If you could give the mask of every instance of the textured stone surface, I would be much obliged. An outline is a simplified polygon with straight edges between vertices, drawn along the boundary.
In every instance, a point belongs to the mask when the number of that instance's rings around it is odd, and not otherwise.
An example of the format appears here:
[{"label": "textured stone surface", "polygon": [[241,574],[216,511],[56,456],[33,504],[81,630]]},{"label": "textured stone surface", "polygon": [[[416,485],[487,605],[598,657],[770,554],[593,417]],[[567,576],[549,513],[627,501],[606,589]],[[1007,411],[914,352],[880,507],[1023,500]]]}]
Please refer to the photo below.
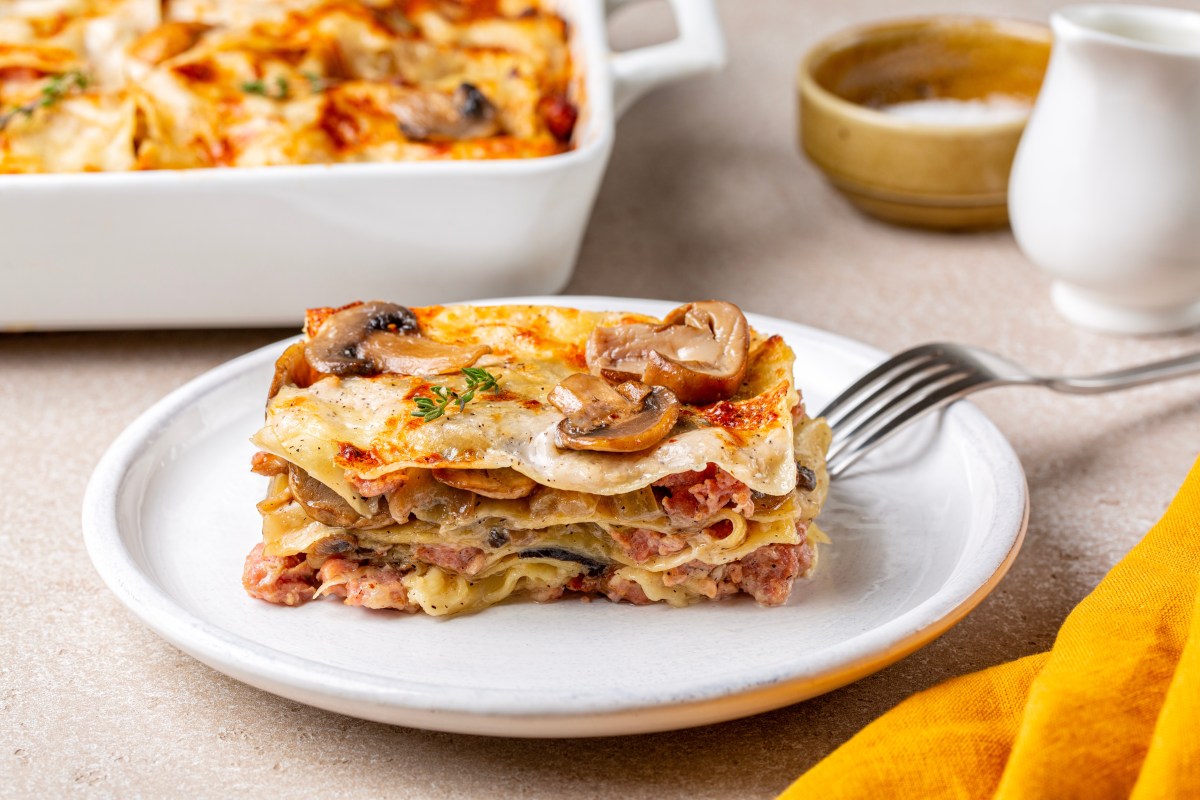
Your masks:
[{"label": "textured stone surface", "polygon": [[[1064,616],[1161,513],[1200,448],[1200,379],[1094,398],[1069,398],[1028,390],[999,390],[978,401],[1015,445],[1029,475],[1033,511],[1026,544],[1008,576],[981,606],[942,638],[891,668],[826,696],[763,716],[690,731],[605,740],[529,741],[471,737],[394,728],[322,712],[251,689],[197,663],[144,629],[105,589],[85,555],[78,516],[86,478],[107,444],[146,406],[201,371],[282,335],[264,331],[22,335],[0,337],[0,543],[8,559],[0,604],[0,796],[220,797],[297,791],[329,797],[770,797],[806,768],[903,697],[946,678],[1047,648]],[[928,11],[922,2],[729,0],[722,7],[731,45],[731,68],[720,76],[668,88],[638,105],[621,124],[618,144],[570,292],[673,298],[726,297],[756,312],[797,320],[896,350],[926,340],[951,339],[988,345],[1045,371],[1083,371],[1120,366],[1200,348],[1200,335],[1133,341],[1072,330],[1050,310],[1046,279],[1021,257],[1008,233],[950,236],[890,228],[857,216],[795,152],[792,79],[798,56],[817,38],[859,20]],[[628,10],[613,28],[621,43],[650,42],[670,27],[662,8]],[[1056,3],[1045,0],[956,2],[955,10],[1044,18]]]}]

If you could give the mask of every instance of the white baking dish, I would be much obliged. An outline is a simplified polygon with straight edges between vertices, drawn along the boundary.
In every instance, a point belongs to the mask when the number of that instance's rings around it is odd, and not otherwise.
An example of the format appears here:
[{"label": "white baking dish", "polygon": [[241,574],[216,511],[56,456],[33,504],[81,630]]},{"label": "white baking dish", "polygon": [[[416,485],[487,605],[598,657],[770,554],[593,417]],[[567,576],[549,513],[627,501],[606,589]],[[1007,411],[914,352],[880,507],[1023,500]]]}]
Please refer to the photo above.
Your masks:
[{"label": "white baking dish", "polygon": [[304,308],[378,297],[419,305],[480,297],[558,292],[567,283],[611,149],[616,117],[644,93],[663,83],[721,67],[725,52],[713,0],[670,0],[681,35],[671,42],[617,54],[607,49],[606,14],[631,0],[557,0],[554,8],[570,22],[581,106],[575,149],[565,154],[530,160],[364,164],[98,174],[0,176],[0,326],[7,330],[84,328],[296,325]]}]

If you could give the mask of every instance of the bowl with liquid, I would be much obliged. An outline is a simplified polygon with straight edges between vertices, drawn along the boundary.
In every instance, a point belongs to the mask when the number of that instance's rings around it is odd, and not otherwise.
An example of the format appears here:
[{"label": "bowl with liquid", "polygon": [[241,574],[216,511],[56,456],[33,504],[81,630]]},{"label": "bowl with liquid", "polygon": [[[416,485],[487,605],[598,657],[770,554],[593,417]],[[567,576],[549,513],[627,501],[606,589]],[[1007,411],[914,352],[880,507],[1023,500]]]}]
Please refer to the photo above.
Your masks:
[{"label": "bowl with liquid", "polygon": [[1014,154],[1045,74],[1053,37],[1048,27],[1037,23],[1007,19],[940,15],[931,17],[881,22],[845,30],[817,44],[801,62],[798,77],[800,146],[831,183],[861,211],[890,222],[939,229],[977,229],[999,227],[1008,223],[1007,190]]}]

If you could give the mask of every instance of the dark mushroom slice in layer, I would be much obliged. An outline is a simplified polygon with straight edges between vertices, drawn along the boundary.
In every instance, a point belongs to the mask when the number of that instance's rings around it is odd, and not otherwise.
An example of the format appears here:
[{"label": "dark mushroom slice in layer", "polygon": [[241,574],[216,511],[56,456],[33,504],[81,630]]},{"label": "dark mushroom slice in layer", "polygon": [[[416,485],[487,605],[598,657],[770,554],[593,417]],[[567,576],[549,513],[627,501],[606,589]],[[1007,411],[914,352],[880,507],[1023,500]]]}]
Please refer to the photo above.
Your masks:
[{"label": "dark mushroom slice in layer", "polygon": [[511,541],[511,537],[508,531],[502,527],[497,526],[491,528],[488,535],[487,542],[489,546],[494,549],[498,549],[506,545]]},{"label": "dark mushroom slice in layer", "polygon": [[406,307],[390,303],[374,301],[347,308],[330,316],[306,345],[304,355],[309,365],[320,372],[342,376],[387,373],[402,375],[431,375],[452,373],[472,364],[491,349],[484,345],[462,346],[437,342],[421,336],[416,316]]},{"label": "dark mushroom slice in layer", "polygon": [[753,501],[755,514],[775,511],[785,504],[792,498],[792,494],[778,495],[769,495],[758,491],[754,491],[750,494]]},{"label": "dark mushroom slice in layer", "polygon": [[289,464],[288,475],[288,483],[292,496],[310,518],[329,527],[363,529],[379,528],[392,524],[393,520],[387,510],[378,510],[379,503],[375,500],[370,501],[375,512],[369,517],[362,516],[332,489],[312,477],[304,470],[293,464]]},{"label": "dark mushroom slice in layer", "polygon": [[629,381],[614,388],[602,378],[594,375],[576,373],[566,378],[551,391],[547,400],[566,415],[555,430],[556,443],[560,448],[604,452],[636,452],[649,448],[667,436],[679,418],[679,403],[670,390],[660,386],[649,387],[636,381]]},{"label": "dark mushroom slice in layer", "polygon": [[320,557],[343,556],[357,550],[357,541],[354,537],[345,535],[337,535],[324,538],[318,541],[312,549],[313,553]]},{"label": "dark mushroom slice in layer", "polygon": [[802,491],[812,491],[816,489],[818,483],[815,471],[808,467],[801,464],[797,463],[797,488]]},{"label": "dark mushroom slice in layer", "polygon": [[495,499],[518,499],[530,495],[537,485],[534,480],[511,468],[477,469],[453,469],[439,468],[432,471],[434,478],[444,484],[479,495]]},{"label": "dark mushroom slice in layer", "polygon": [[409,140],[458,140],[493,136],[501,131],[495,106],[473,84],[463,82],[452,94],[397,86],[390,108],[404,134]]},{"label": "dark mushroom slice in layer", "polygon": [[591,557],[561,548],[555,547],[546,547],[544,548],[532,548],[519,551],[517,556],[522,559],[548,559],[576,563],[582,566],[589,577],[597,577],[605,572],[607,565]]},{"label": "dark mushroom slice in layer", "polygon": [[647,384],[668,387],[681,402],[699,405],[710,404],[733,396],[745,379],[749,358],[749,327],[744,315],[736,305],[722,301],[705,301],[680,306],[667,315],[661,324],[634,323],[612,327],[600,327],[594,331],[587,344],[587,362],[591,370],[611,380],[637,377]]}]

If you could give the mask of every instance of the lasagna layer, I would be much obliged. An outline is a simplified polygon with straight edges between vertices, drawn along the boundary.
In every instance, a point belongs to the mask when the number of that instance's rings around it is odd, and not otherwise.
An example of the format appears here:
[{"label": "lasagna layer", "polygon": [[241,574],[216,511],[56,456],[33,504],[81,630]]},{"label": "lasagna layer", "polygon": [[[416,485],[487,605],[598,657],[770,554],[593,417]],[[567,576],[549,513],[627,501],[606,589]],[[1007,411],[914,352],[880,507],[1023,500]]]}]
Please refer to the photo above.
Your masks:
[{"label": "lasagna layer", "polygon": [[780,337],[752,336],[746,382],[730,399],[704,407],[685,406],[671,436],[645,452],[599,453],[559,448],[554,441],[554,428],[563,415],[545,399],[552,388],[567,376],[586,368],[584,349],[591,333],[596,327],[645,322],[643,317],[538,307],[437,307],[415,310],[426,337],[449,344],[482,344],[492,349],[476,363],[481,367],[503,369],[503,392],[476,399],[469,413],[447,416],[430,425],[413,416],[418,397],[426,396],[433,384],[463,390],[464,376],[406,376],[386,374],[336,381],[319,381],[308,387],[283,387],[268,405],[266,426],[253,439],[260,448],[298,465],[336,491],[361,512],[365,507],[361,490],[407,468],[513,468],[538,483],[561,489],[605,495],[627,493],[672,474],[703,469],[711,462],[754,490],[769,495],[786,495],[796,483],[796,466],[792,456],[792,411],[800,402],[792,380],[793,354]]}]

